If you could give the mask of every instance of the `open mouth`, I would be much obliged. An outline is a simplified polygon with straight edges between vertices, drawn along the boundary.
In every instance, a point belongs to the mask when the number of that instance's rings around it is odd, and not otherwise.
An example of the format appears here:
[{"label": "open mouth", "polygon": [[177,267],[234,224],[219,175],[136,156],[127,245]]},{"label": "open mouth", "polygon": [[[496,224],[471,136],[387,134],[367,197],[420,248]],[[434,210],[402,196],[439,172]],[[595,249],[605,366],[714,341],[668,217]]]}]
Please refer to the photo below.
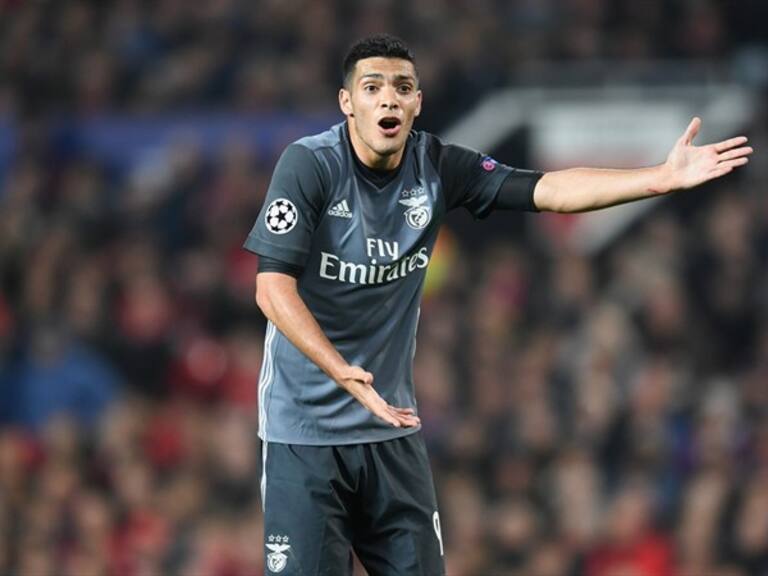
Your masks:
[{"label": "open mouth", "polygon": [[379,120],[378,124],[382,131],[386,136],[392,136],[396,135],[399,131],[401,126],[401,120],[396,117],[384,117]]}]

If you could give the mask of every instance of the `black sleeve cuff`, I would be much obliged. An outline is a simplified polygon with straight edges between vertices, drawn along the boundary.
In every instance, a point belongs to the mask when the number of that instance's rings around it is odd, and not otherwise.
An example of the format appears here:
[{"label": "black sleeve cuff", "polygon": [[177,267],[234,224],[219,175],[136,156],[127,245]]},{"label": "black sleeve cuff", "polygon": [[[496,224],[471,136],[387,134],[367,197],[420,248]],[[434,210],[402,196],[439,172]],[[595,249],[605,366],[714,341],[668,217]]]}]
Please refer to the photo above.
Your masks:
[{"label": "black sleeve cuff", "polygon": [[497,194],[493,205],[493,209],[539,212],[534,203],[534,192],[536,184],[543,175],[543,172],[528,170],[523,170],[517,169],[510,173],[502,184]]},{"label": "black sleeve cuff", "polygon": [[243,248],[261,257],[272,257],[279,261],[303,267],[307,257],[307,253],[300,249],[290,246],[276,244],[260,238],[257,232],[252,231],[248,236],[243,244]]},{"label": "black sleeve cuff", "polygon": [[258,264],[258,272],[276,272],[286,274],[298,279],[304,271],[304,267],[299,265],[288,263],[265,256],[260,256]]}]

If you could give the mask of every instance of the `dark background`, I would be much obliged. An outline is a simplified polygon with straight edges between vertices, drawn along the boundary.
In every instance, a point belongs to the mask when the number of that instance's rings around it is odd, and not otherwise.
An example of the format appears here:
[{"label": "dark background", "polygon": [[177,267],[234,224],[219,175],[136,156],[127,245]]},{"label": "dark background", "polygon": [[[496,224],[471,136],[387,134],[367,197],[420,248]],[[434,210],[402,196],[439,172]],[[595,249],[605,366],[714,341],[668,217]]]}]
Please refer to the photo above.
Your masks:
[{"label": "dark background", "polygon": [[[336,105],[341,59],[350,42],[370,32],[388,31],[401,35],[415,50],[426,106],[416,128],[441,132],[497,88],[610,84],[622,66],[644,69],[661,85],[704,65],[765,95],[767,4],[760,1],[605,0],[429,1],[54,1],[0,0],[0,574],[249,576],[263,573],[256,393],[265,322],[253,300],[256,258],[240,248],[260,208],[276,157],[287,143],[342,119]],[[536,215],[496,214],[481,224],[453,215],[433,258],[423,307],[415,369],[420,411],[434,464],[449,575],[756,575],[768,572],[768,210],[765,167],[766,119],[764,107],[743,128],[758,150],[747,169],[657,205],[604,250],[587,256],[541,232]],[[492,153],[509,164],[533,168],[524,130]]]}]

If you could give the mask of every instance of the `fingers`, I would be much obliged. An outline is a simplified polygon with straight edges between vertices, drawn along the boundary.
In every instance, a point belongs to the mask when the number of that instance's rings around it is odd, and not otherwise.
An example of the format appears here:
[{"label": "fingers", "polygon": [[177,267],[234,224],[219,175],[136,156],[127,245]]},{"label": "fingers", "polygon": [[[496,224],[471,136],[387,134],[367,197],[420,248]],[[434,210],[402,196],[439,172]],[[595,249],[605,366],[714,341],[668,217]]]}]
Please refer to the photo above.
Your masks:
[{"label": "fingers", "polygon": [[420,418],[416,416],[414,410],[409,408],[406,409],[394,407],[389,404],[388,409],[391,415],[393,415],[400,425],[404,427],[414,427],[420,425]]},{"label": "fingers", "polygon": [[712,170],[708,175],[708,180],[714,179],[725,175],[729,173],[733,170],[733,167],[723,167],[725,168],[720,168]]},{"label": "fingers", "polygon": [[384,400],[372,386],[373,375],[357,366],[353,366],[348,373],[347,379],[343,385],[360,403],[376,416],[394,427],[415,427],[421,423],[413,408],[401,408],[390,405]]},{"label": "fingers", "polygon": [[391,425],[398,428],[403,427],[414,427],[420,425],[420,419],[415,414],[413,409],[398,408],[390,405],[383,401],[371,407],[371,411],[377,416]]},{"label": "fingers", "polygon": [[718,161],[721,162],[747,156],[753,152],[753,148],[749,147],[740,148],[729,150],[718,155]]},{"label": "fingers", "polygon": [[380,404],[374,412],[378,416],[392,425],[396,427],[414,427],[420,425],[421,422],[419,417],[415,415],[415,411],[410,408],[401,408],[390,405],[382,399]]},{"label": "fingers", "polygon": [[358,396],[356,396],[363,406],[376,416],[394,427],[401,427],[402,425],[400,417],[384,399],[380,397],[373,388],[368,388]]},{"label": "fingers", "polygon": [[721,162],[717,165],[716,169],[729,168],[733,168],[747,164],[749,160],[747,157],[741,157],[731,160]]},{"label": "fingers", "polygon": [[412,415],[415,414],[415,410],[412,408],[404,408],[392,407],[393,409],[399,413]]},{"label": "fingers", "polygon": [[691,121],[683,135],[682,140],[687,144],[691,144],[694,139],[698,133],[701,125],[701,119],[698,117],[694,117]]},{"label": "fingers", "polygon": [[714,167],[708,174],[709,179],[717,178],[725,175],[731,172],[735,168],[747,164],[749,160],[747,157],[742,157],[731,160],[721,162]]},{"label": "fingers", "polygon": [[747,137],[743,136],[739,136],[717,143],[713,144],[715,150],[719,153],[741,145],[747,142]]},{"label": "fingers", "polygon": [[385,410],[381,413],[374,412],[374,414],[386,422],[394,427],[398,428],[403,427],[403,425],[398,417],[392,414],[387,410]]}]

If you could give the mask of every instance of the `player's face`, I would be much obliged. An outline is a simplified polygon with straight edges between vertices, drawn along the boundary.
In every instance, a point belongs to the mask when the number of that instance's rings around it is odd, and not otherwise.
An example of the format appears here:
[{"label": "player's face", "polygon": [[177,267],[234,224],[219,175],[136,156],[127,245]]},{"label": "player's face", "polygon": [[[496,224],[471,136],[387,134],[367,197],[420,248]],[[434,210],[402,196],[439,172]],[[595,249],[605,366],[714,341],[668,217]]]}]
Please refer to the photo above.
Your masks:
[{"label": "player's face", "polygon": [[396,167],[401,160],[406,140],[413,124],[414,118],[420,114],[422,96],[413,64],[407,60],[396,58],[374,57],[359,60],[348,86],[340,90],[339,99],[341,109],[347,117],[353,147],[361,161],[369,167],[390,169]]}]

